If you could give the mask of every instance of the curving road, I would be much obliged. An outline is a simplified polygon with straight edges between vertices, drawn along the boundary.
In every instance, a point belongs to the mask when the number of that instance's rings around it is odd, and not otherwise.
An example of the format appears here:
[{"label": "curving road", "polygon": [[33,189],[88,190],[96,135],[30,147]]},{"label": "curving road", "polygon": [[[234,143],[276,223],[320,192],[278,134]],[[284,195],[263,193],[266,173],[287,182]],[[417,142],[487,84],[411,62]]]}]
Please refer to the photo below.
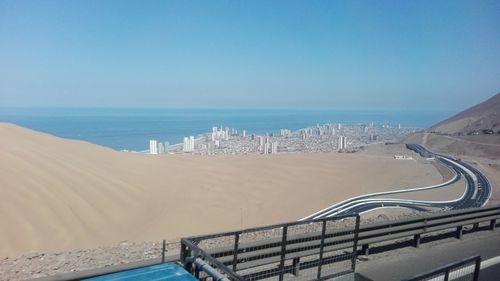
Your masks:
[{"label": "curving road", "polygon": [[[395,207],[406,208],[423,211],[427,208],[459,209],[480,207],[486,204],[491,194],[491,188],[487,179],[480,171],[458,159],[454,159],[450,157],[433,153],[418,144],[407,144],[407,148],[419,153],[422,157],[439,161],[448,167],[454,175],[452,179],[441,184],[425,187],[369,194],[352,198],[333,205],[308,216],[300,220],[315,219],[356,213],[360,213],[383,207]],[[465,181],[466,187],[464,194],[458,199],[446,201],[431,201],[413,200],[380,198],[374,198],[383,195],[388,195],[432,189],[443,187],[452,184],[461,179],[462,177]]]}]

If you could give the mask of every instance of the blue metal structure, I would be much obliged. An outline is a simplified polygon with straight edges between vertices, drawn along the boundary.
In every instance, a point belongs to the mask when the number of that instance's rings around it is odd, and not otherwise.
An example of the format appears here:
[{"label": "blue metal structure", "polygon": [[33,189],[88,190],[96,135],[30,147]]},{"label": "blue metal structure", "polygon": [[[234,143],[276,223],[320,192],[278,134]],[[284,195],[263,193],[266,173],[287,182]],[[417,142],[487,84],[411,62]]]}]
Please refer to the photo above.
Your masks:
[{"label": "blue metal structure", "polygon": [[133,280],[144,281],[158,280],[173,281],[198,281],[196,278],[181,267],[176,264],[170,263],[161,264],[125,271],[105,275],[87,279],[83,280],[100,281],[129,281]]}]

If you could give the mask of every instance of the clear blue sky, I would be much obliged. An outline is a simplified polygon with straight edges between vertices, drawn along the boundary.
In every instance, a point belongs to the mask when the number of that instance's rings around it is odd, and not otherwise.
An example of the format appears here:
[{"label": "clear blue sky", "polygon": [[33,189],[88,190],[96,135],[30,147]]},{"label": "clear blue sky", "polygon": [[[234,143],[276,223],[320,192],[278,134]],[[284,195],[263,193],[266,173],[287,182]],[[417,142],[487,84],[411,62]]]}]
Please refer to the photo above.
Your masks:
[{"label": "clear blue sky", "polygon": [[223,107],[316,107],[385,109],[395,107],[463,109],[500,92],[500,1],[267,1],[89,1],[17,1],[0,1],[0,106],[100,106]]}]

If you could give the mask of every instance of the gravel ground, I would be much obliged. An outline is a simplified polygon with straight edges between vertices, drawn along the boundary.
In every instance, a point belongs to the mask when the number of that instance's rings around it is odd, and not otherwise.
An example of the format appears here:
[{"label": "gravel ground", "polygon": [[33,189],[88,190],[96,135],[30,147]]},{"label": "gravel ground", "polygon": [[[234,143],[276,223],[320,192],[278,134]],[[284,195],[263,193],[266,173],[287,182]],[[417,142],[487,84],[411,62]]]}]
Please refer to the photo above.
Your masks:
[{"label": "gravel ground", "polygon": [[[0,261],[0,280],[22,280],[66,273],[70,272],[86,270],[134,262],[161,257],[162,242],[142,242],[138,243],[134,242],[123,241],[115,245],[107,247],[100,247],[92,249],[78,250],[66,252],[44,253],[29,253],[16,258],[6,258]],[[168,254],[179,253],[179,242],[167,244]]]}]

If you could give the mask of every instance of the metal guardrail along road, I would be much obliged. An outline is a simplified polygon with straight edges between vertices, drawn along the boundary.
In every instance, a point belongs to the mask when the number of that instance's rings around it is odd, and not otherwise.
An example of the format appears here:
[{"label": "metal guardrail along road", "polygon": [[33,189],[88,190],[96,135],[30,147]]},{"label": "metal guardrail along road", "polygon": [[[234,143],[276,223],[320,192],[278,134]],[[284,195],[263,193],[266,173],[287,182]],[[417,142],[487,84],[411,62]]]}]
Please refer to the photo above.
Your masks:
[{"label": "metal guardrail along road", "polygon": [[[333,259],[327,261],[331,265],[347,260],[341,253],[351,253],[347,257],[352,258],[358,254],[369,255],[370,245],[384,243],[390,244],[397,240],[405,238],[409,240],[414,247],[419,247],[424,235],[446,232],[460,239],[463,234],[465,225],[477,229],[481,223],[493,231],[500,217],[500,206],[491,207],[452,211],[446,213],[417,218],[393,221],[367,225],[340,227],[334,227],[326,228],[323,233],[315,224],[318,220],[302,222],[302,226],[309,227],[308,231],[304,229],[300,232],[295,231],[286,233],[290,227],[273,226],[271,234],[265,235],[265,239],[258,239],[259,235],[254,235],[258,229],[183,239],[183,261],[187,268],[191,268],[188,257],[192,256],[203,259],[220,271],[230,280],[254,280],[265,279],[277,275],[296,276],[300,276],[308,280],[315,280],[315,278],[307,279],[311,274],[301,272],[319,264],[311,264],[309,260],[302,257],[318,257],[326,254]],[[215,240],[223,237],[234,237],[228,245]],[[242,242],[241,238],[245,233],[254,239]],[[341,222],[346,217],[341,217],[337,222]],[[336,271],[335,273],[346,272],[350,271]],[[351,268],[355,269],[355,261]]]}]

